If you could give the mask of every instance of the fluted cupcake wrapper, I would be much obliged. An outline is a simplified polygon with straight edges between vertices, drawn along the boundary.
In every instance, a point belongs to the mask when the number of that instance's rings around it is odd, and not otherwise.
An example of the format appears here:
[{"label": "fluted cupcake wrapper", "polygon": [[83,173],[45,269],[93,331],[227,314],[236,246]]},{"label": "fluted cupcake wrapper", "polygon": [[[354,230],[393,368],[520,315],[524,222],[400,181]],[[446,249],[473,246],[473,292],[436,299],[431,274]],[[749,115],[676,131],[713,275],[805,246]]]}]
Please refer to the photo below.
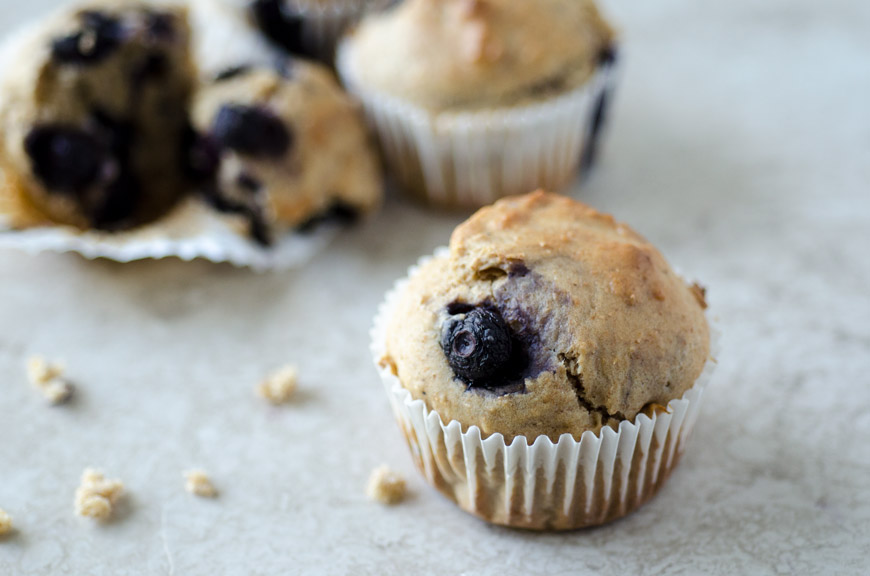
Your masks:
[{"label": "fluted cupcake wrapper", "polygon": [[578,441],[568,434],[562,435],[556,443],[542,435],[530,445],[525,437],[517,437],[508,445],[500,433],[484,438],[476,425],[463,430],[456,420],[445,423],[437,412],[429,409],[423,401],[415,400],[394,374],[378,362],[385,356],[386,330],[395,302],[409,280],[399,280],[381,307],[372,330],[372,352],[395,416],[411,450],[415,463],[429,482],[464,510],[492,523],[536,530],[567,530],[606,523],[630,513],[652,497],[664,483],[680,459],[698,416],[703,393],[715,364],[709,360],[696,384],[679,399],[672,400],[664,411],[638,415],[634,422],[622,421],[616,431],[605,426],[598,436],[587,430]]},{"label": "fluted cupcake wrapper", "polygon": [[602,63],[594,76],[577,89],[535,104],[470,112],[433,112],[380,92],[368,88],[358,81],[349,63],[349,43],[339,44],[335,66],[347,89],[361,101],[370,124],[377,135],[388,166],[404,190],[429,204],[451,207],[481,207],[505,196],[524,193],[540,188],[558,191],[573,183],[579,169],[589,169],[600,136],[609,97],[615,84],[615,57],[611,56]]},{"label": "fluted cupcake wrapper", "polygon": [[265,247],[255,244],[236,223],[192,197],[158,221],[130,230],[115,232],[92,230],[83,231],[66,225],[45,225],[20,229],[12,228],[5,223],[2,201],[0,204],[0,248],[11,248],[34,254],[43,252],[66,253],[77,253],[89,259],[102,258],[122,262],[150,259],[176,258],[187,261],[201,259],[219,263],[228,263],[258,271],[291,269],[301,267],[330,243],[339,230],[336,226],[325,225],[308,234],[289,233],[277,238],[273,246]]}]

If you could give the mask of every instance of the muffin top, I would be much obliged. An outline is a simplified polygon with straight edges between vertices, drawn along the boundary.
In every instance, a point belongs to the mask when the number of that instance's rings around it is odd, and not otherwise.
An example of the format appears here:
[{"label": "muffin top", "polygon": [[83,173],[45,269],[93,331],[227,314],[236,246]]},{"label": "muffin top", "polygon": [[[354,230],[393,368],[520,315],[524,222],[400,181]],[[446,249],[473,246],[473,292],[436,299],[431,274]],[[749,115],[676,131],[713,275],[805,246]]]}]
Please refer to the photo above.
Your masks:
[{"label": "muffin top", "polygon": [[579,440],[584,431],[599,432],[601,428],[662,408],[693,386],[708,359],[710,348],[703,288],[685,283],[651,244],[624,224],[568,198],[539,191],[529,195],[505,199],[483,209],[454,231],[447,254],[437,256],[420,267],[399,294],[386,327],[386,352],[380,363],[391,370],[412,395],[439,413],[443,421],[479,426],[484,436],[500,432],[508,443],[522,435],[531,443],[542,434],[554,441],[567,432]]},{"label": "muffin top", "polygon": [[346,60],[339,65],[359,84],[433,110],[476,108],[519,105],[561,94],[583,84],[591,75],[612,44],[613,33],[591,0],[408,0],[389,11],[367,17],[348,39],[340,57]]},{"label": "muffin top", "polygon": [[192,114],[194,127],[213,143],[219,160],[212,198],[219,209],[239,215],[248,220],[254,237],[268,244],[273,232],[305,226],[315,220],[331,217],[350,217],[371,212],[379,206],[382,197],[381,176],[375,153],[371,147],[360,112],[324,66],[299,60],[284,60],[279,68],[241,65],[227,70],[200,88],[194,100]]}]

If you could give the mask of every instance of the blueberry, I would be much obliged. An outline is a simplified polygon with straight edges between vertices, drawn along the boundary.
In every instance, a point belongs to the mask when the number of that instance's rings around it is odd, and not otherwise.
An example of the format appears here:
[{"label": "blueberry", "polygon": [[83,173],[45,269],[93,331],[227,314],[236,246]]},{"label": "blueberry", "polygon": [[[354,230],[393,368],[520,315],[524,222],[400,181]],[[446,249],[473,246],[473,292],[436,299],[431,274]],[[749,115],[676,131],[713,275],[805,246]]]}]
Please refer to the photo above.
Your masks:
[{"label": "blueberry", "polygon": [[54,40],[52,47],[52,57],[61,64],[74,64],[79,65],[96,64],[103,61],[116,51],[124,39],[124,30],[120,21],[97,12],[85,12],[80,15],[82,26],[79,32]]},{"label": "blueberry", "polygon": [[284,6],[284,0],[254,0],[249,6],[255,23],[267,38],[280,47],[290,53],[302,56],[314,56],[303,45],[302,38],[303,18],[297,14],[289,13]]},{"label": "blueberry", "polygon": [[510,329],[499,312],[490,308],[477,307],[466,313],[460,318],[453,319],[446,324],[442,337],[442,348],[455,375],[471,387],[491,388],[497,386],[499,381],[511,365],[513,346],[513,337]]},{"label": "blueberry", "polygon": [[101,141],[88,132],[71,127],[46,125],[34,128],[25,139],[24,147],[32,163],[32,169],[36,176],[51,190],[76,194],[83,191],[97,181],[108,152]]},{"label": "blueberry", "polygon": [[290,148],[292,141],[291,134],[280,118],[263,108],[235,105],[225,105],[219,111],[212,127],[212,132],[217,141],[223,146],[239,153],[256,157],[280,157]]}]

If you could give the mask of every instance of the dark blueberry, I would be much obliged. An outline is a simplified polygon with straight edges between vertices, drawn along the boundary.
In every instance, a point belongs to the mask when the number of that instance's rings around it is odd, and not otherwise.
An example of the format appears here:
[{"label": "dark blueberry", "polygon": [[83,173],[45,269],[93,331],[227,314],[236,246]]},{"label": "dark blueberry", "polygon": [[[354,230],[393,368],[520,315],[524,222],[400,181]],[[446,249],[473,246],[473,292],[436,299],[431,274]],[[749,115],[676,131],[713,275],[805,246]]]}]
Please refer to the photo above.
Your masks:
[{"label": "dark blueberry", "polygon": [[258,157],[280,157],[289,149],[292,143],[291,134],[280,118],[264,108],[235,105],[226,105],[220,109],[212,127],[212,134],[222,146],[243,154]]},{"label": "dark blueberry", "polygon": [[105,144],[91,134],[76,128],[49,125],[34,128],[25,139],[24,147],[32,163],[32,170],[48,189],[61,192],[74,193],[81,192],[96,182],[100,176],[101,168],[106,160],[107,152]]},{"label": "dark blueberry", "polygon": [[314,56],[311,52],[305,48],[302,40],[303,24],[304,20],[300,15],[290,12],[285,6],[285,0],[253,0],[250,5],[250,9],[256,24],[266,37],[274,43],[288,52],[303,56]]},{"label": "dark blueberry", "polygon": [[152,39],[158,41],[172,41],[175,37],[175,25],[173,15],[165,13],[153,12],[148,15],[146,26],[148,36]]},{"label": "dark blueberry", "polygon": [[455,375],[471,387],[491,388],[497,386],[511,364],[512,357],[513,339],[511,331],[501,314],[494,310],[479,307],[472,310],[462,317],[448,322],[443,333],[441,345]]},{"label": "dark blueberry", "polygon": [[216,74],[213,79],[214,82],[219,82],[231,79],[245,74],[251,70],[251,66],[247,65],[239,65],[233,67],[227,68]]},{"label": "dark blueberry", "polygon": [[82,26],[80,31],[65,37],[54,40],[52,48],[52,56],[58,63],[83,65],[100,63],[116,51],[123,41],[124,37],[124,30],[122,24],[118,20],[97,12],[85,12],[80,15]]}]

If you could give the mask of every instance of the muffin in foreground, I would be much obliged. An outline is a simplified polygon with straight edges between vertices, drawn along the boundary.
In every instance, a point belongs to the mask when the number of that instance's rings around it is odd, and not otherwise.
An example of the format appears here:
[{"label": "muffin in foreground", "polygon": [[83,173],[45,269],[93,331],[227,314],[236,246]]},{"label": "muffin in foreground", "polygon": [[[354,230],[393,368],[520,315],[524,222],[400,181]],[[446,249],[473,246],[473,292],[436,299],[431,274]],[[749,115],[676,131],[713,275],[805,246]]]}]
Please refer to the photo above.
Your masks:
[{"label": "muffin in foreground", "polygon": [[423,262],[389,295],[373,330],[373,351],[399,423],[425,478],[464,509],[494,523],[533,529],[571,529],[608,522],[631,512],[655,494],[678,461],[694,423],[711,358],[710,333],[705,314],[704,290],[678,276],[654,247],[624,224],[570,199],[540,192],[504,200],[484,209],[456,229],[448,249]]},{"label": "muffin in foreground", "polygon": [[614,34],[591,0],[544,0],[535,2],[510,0],[409,0],[388,11],[367,16],[339,47],[336,65],[346,87],[360,98],[380,138],[386,161],[405,190],[428,203],[450,207],[480,207],[504,196],[522,193],[539,186],[559,190],[574,180],[583,155],[592,153],[605,112],[611,68],[615,60]]},{"label": "muffin in foreground", "polygon": [[187,111],[195,76],[190,54],[190,33],[185,10],[131,0],[111,2],[104,0],[59,12],[22,37],[7,65],[0,97],[0,168],[5,176],[0,195],[5,203],[15,206],[22,222],[45,221],[87,228],[118,230],[149,221],[167,212],[186,191],[187,184],[181,166],[184,160]]},{"label": "muffin in foreground", "polygon": [[205,186],[207,197],[217,209],[239,220],[257,241],[268,245],[280,232],[303,229],[326,218],[351,219],[372,212],[380,205],[383,193],[379,165],[369,142],[361,115],[327,70],[317,64],[287,59],[278,69],[259,66],[240,66],[224,71],[197,92],[192,112],[194,128],[205,137],[205,143],[215,157],[216,171],[213,181]]}]

